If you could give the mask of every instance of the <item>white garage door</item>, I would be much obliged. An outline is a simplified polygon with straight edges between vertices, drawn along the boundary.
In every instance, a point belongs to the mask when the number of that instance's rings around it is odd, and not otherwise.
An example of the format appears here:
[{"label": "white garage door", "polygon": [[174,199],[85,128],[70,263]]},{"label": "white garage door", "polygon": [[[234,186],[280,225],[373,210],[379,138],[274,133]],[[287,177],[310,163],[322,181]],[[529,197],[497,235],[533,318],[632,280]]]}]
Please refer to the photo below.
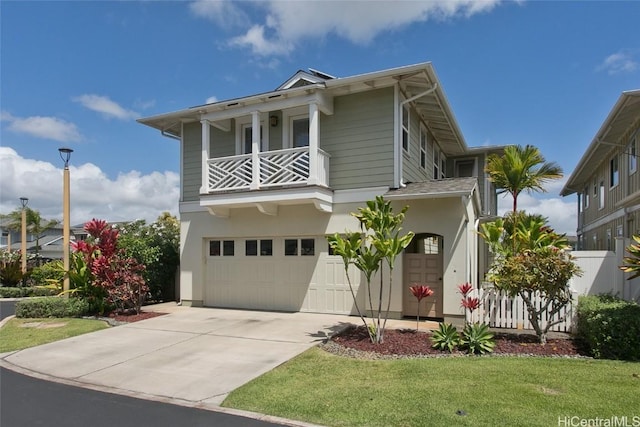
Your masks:
[{"label": "white garage door", "polygon": [[[287,237],[251,239],[214,239],[209,241],[207,247],[204,297],[206,306],[268,310],[350,314],[353,306],[352,298],[346,278],[342,261],[339,257],[328,254],[328,247],[325,237]],[[357,294],[359,275],[353,273],[354,289]]]}]

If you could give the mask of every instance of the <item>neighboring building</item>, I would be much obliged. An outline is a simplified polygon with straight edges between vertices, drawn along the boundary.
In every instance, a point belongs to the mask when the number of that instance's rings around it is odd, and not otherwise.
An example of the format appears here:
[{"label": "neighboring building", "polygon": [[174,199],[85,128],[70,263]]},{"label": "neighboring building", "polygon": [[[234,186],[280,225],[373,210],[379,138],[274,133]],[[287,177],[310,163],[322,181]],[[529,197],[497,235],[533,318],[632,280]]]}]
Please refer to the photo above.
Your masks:
[{"label": "neighboring building", "polygon": [[[422,302],[421,315],[454,319],[463,316],[457,286],[465,281],[477,285],[486,270],[487,254],[476,233],[480,219],[496,214],[496,195],[484,171],[487,154],[501,151],[500,147],[468,148],[431,63],[425,63],[343,78],[337,78],[315,70],[299,71],[274,91],[195,107],[138,120],[180,141],[181,185],[180,210],[181,230],[180,293],[184,305],[353,314],[353,305],[341,258],[331,254],[325,236],[359,228],[356,220],[349,214],[380,194],[392,202],[397,213],[404,205],[411,205],[402,228],[416,232],[416,237],[394,269],[391,317],[416,316],[417,305],[408,287],[415,282],[426,283],[436,290],[434,296]],[[365,282],[353,269],[354,287],[361,307],[365,307]]]},{"label": "neighboring building", "polygon": [[614,250],[616,237],[630,237],[634,234],[640,234],[640,173],[638,172],[640,148],[640,90],[623,92],[597,133],[562,190],[560,195],[565,196],[576,193],[578,208],[578,224],[577,228],[578,250]]},{"label": "neighboring building", "polygon": [[[27,233],[27,241],[26,245],[28,254],[37,254],[41,260],[62,259],[62,225],[58,225],[45,230],[39,237],[32,233]],[[11,230],[8,226],[10,219],[0,219],[0,231],[1,235],[0,248],[5,250],[20,251],[22,243],[21,230]]]}]

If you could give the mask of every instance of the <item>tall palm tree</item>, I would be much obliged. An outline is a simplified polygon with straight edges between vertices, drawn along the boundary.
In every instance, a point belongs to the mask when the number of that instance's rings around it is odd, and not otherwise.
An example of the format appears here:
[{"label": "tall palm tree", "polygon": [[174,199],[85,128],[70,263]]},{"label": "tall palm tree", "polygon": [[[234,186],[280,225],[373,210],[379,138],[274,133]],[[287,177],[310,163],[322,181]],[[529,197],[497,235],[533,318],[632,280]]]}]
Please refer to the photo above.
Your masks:
[{"label": "tall palm tree", "polygon": [[513,212],[517,212],[517,198],[523,190],[529,192],[536,191],[545,192],[543,185],[549,180],[561,178],[564,174],[561,168],[556,162],[546,162],[538,148],[531,145],[522,146],[518,145],[506,146],[503,155],[492,154],[488,157],[488,161],[485,170],[489,175],[489,179],[498,188],[498,194],[509,193],[513,196]]}]

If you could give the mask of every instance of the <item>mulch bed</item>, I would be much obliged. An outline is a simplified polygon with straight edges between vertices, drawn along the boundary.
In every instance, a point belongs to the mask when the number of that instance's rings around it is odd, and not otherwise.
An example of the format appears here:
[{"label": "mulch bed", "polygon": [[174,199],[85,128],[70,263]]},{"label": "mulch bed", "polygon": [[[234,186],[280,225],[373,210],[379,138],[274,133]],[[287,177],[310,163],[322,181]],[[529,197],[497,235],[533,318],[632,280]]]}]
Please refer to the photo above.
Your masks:
[{"label": "mulch bed", "polygon": [[115,325],[126,323],[131,323],[152,318],[155,317],[164,315],[167,313],[152,312],[141,310],[141,312],[136,314],[134,311],[128,312],[122,312],[118,313],[114,312],[106,313],[102,316],[98,317],[99,318],[107,320],[110,324]]},{"label": "mulch bed", "polygon": [[[450,355],[450,353],[432,348],[430,333],[411,329],[386,329],[384,335],[384,342],[380,344],[371,343],[367,332],[363,326],[350,326],[339,334],[335,335],[325,344],[324,348],[329,352],[352,357],[377,359],[384,358],[421,357]],[[495,333],[495,345],[493,355],[515,355],[563,357],[582,357],[587,356],[572,338],[548,338],[546,345],[540,345],[535,334],[521,333]],[[454,354],[467,354],[463,352],[454,352]]]}]

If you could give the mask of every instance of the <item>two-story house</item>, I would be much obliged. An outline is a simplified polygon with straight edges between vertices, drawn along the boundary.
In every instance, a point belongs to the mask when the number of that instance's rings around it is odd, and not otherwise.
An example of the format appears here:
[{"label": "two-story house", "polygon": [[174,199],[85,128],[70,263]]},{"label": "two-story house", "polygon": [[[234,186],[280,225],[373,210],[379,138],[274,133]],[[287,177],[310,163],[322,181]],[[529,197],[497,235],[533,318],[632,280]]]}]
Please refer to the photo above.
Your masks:
[{"label": "two-story house", "polygon": [[578,217],[577,234],[579,250],[614,250],[614,237],[630,237],[634,234],[640,234],[640,172],[638,172],[638,157],[640,153],[640,89],[622,93],[580,160],[561,192],[562,197],[577,193]]},{"label": "two-story house", "polygon": [[[380,194],[392,202],[396,211],[409,204],[403,230],[416,232],[415,239],[399,260],[394,272],[391,309],[393,317],[416,316],[417,305],[408,287],[415,282],[429,284],[436,293],[422,303],[420,314],[440,318],[459,318],[462,314],[457,285],[466,282],[477,284],[486,271],[486,254],[476,233],[481,218],[496,213],[496,195],[483,170],[488,153],[501,151],[500,147],[468,148],[431,63],[425,63],[342,78],[337,78],[315,70],[299,71],[273,91],[204,105],[138,120],[180,141],[181,299],[184,305],[351,314],[354,309],[341,258],[332,254],[325,237],[330,234],[358,230],[358,223],[350,214]],[[366,298],[363,279],[353,269],[354,287],[362,308]]]}]

